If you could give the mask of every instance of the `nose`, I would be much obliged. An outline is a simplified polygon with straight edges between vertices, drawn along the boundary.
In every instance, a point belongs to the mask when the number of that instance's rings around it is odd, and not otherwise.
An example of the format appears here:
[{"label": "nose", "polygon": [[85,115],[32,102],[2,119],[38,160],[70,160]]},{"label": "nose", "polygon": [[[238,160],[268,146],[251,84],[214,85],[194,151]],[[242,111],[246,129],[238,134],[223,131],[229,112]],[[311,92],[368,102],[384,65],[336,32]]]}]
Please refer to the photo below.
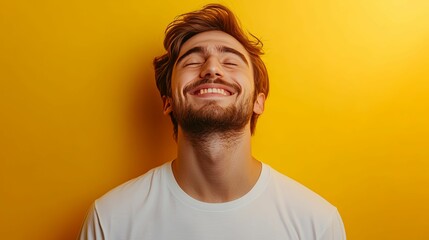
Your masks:
[{"label": "nose", "polygon": [[224,73],[223,72],[222,66],[218,60],[218,59],[214,57],[209,57],[203,65],[201,69],[200,76],[201,78],[205,78],[214,79],[220,77],[222,77]]}]

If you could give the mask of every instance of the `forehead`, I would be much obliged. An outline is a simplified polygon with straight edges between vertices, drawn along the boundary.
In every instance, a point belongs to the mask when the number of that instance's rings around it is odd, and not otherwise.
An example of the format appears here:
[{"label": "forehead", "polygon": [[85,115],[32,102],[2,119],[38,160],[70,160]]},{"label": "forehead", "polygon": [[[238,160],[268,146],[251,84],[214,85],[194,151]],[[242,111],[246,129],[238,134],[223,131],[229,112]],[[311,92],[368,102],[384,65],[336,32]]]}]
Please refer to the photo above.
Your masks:
[{"label": "forehead", "polygon": [[207,47],[209,50],[214,49],[218,46],[224,46],[232,48],[240,52],[249,60],[249,56],[246,50],[239,41],[230,35],[224,32],[220,31],[207,31],[195,35],[183,44],[180,50],[179,56],[180,56],[190,49],[194,47]]}]

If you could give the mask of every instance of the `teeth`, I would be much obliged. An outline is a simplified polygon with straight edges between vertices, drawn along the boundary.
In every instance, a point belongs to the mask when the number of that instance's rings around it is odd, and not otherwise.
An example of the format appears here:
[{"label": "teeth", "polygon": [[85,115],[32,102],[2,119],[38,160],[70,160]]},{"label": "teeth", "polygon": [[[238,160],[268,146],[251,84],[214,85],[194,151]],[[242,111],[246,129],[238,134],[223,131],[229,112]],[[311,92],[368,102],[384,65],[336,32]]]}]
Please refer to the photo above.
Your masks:
[{"label": "teeth", "polygon": [[221,94],[227,96],[228,94],[224,89],[212,88],[208,88],[206,89],[200,89],[199,94],[200,95],[208,93],[216,93]]}]

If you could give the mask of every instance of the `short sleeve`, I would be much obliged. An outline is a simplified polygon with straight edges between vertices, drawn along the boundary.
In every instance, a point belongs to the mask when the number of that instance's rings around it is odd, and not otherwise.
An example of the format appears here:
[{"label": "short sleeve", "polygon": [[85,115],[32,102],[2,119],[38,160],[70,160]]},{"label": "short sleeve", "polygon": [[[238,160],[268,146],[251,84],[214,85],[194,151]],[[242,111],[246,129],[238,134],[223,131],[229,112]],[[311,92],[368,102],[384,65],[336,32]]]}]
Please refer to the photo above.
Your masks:
[{"label": "short sleeve", "polygon": [[319,239],[320,240],[346,240],[346,236],[343,222],[342,221],[340,214],[336,210],[335,213],[332,218],[330,224],[325,228],[324,232]]},{"label": "short sleeve", "polygon": [[80,240],[105,240],[104,234],[103,231],[97,211],[96,207],[94,203],[89,210],[79,235],[77,239]]}]

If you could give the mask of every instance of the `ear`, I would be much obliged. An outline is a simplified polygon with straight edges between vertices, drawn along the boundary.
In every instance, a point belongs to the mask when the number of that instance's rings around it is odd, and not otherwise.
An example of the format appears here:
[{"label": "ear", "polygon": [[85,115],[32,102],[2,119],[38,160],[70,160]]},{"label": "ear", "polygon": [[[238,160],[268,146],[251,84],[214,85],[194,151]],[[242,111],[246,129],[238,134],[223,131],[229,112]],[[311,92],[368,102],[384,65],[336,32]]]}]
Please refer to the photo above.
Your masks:
[{"label": "ear", "polygon": [[171,98],[166,96],[162,96],[163,106],[163,111],[164,115],[168,115],[173,111],[172,106],[172,102]]},{"label": "ear", "polygon": [[265,94],[263,93],[259,93],[257,97],[255,102],[254,103],[253,112],[259,115],[263,113],[264,109],[265,101]]}]

